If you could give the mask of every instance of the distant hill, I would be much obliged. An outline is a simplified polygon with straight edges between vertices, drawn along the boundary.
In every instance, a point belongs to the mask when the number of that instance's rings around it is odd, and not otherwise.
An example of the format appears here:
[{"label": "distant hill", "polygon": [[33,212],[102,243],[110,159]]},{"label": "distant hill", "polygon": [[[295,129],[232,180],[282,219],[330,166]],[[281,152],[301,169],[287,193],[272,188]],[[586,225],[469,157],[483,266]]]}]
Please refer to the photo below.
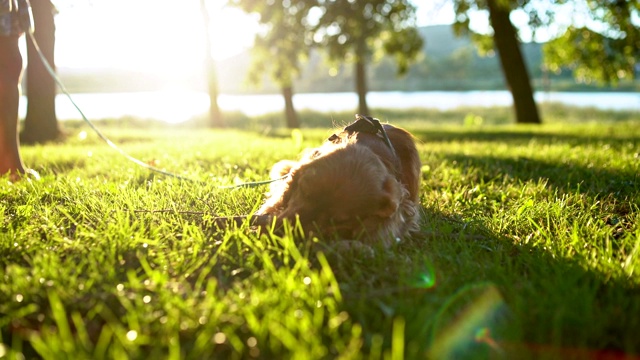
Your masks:
[{"label": "distant hill", "polygon": [[[384,58],[378,63],[370,66],[368,74],[370,91],[474,90],[485,90],[506,89],[497,56],[483,57],[478,56],[474,46],[468,38],[455,36],[450,25],[424,27],[419,29],[425,40],[424,50],[420,60],[412,66],[407,74],[400,78],[396,76],[396,66],[390,58]],[[147,91],[173,87],[188,88],[196,90],[205,90],[206,86],[201,69],[186,69],[178,75],[110,69],[73,70],[61,68],[59,72],[70,90],[76,92],[110,92]],[[332,75],[319,52],[314,51],[303,69],[301,78],[295,82],[294,88],[297,93],[318,92],[340,92],[353,91],[354,81],[351,66],[344,66]],[[246,73],[250,63],[250,50],[217,63],[220,93],[236,94],[241,93],[276,93],[280,90],[266,76],[262,85],[247,84]],[[524,43],[522,49],[534,86],[540,89],[544,86],[554,90],[604,90],[593,86],[576,84],[568,71],[560,75],[545,75],[541,70],[542,52],[540,43]],[[626,90],[640,89],[640,85],[636,82],[627,86]]]}]

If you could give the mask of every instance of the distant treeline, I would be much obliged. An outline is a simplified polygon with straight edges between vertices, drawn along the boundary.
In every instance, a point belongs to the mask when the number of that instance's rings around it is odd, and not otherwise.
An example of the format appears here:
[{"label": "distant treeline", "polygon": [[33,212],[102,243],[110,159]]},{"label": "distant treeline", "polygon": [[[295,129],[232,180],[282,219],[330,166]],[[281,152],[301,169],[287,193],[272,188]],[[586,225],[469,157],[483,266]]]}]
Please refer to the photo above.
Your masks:
[{"label": "distant treeline", "polygon": [[[395,65],[391,59],[383,58],[369,68],[368,79],[370,91],[429,91],[502,90],[506,89],[497,55],[480,57],[472,43],[467,37],[456,37],[449,25],[428,26],[419,29],[425,40],[424,55],[403,77],[397,77]],[[61,68],[60,73],[72,92],[106,92],[149,91],[165,88],[175,84],[175,77],[166,77],[162,74],[144,73],[116,69],[85,71],[69,71]],[[544,72],[542,65],[542,45],[537,43],[524,43],[522,49],[536,90],[569,91],[640,91],[640,81],[623,82],[614,88],[576,82],[569,68],[559,74]],[[319,53],[314,52],[303,69],[302,76],[294,83],[294,91],[298,93],[321,92],[353,92],[353,72],[351,67],[330,68]],[[251,85],[246,80],[246,73],[250,63],[250,50],[228,59],[217,64],[220,92],[229,94],[250,93],[277,93],[280,89],[265,76],[262,86]],[[203,74],[199,69],[189,69],[178,85],[196,90],[207,90]]]}]

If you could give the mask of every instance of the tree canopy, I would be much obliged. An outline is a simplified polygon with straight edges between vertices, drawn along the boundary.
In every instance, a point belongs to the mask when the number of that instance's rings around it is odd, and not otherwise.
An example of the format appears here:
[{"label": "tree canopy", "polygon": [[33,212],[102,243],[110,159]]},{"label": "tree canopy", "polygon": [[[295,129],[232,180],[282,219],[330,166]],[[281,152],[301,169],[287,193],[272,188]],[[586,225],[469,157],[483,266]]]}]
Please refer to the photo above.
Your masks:
[{"label": "tree canopy", "polygon": [[399,74],[404,74],[412,61],[416,59],[422,48],[423,40],[417,30],[415,22],[415,6],[407,0],[342,1],[318,0],[316,6],[320,15],[314,30],[313,37],[317,44],[326,50],[329,60],[335,63],[365,61],[371,61],[371,55],[379,56],[385,54],[393,56],[397,62]]},{"label": "tree canopy", "polygon": [[505,80],[513,98],[516,122],[521,123],[541,123],[541,121],[534,98],[530,78],[520,46],[517,30],[512,23],[510,17],[512,10],[518,7],[527,8],[530,0],[454,0],[454,8],[457,15],[453,27],[460,34],[470,32],[470,22],[471,12],[480,10],[488,12],[492,34],[483,36],[475,34],[475,38],[481,50],[486,51],[491,44],[499,56]]},{"label": "tree canopy", "polygon": [[[567,27],[562,35],[544,45],[544,63],[551,71],[560,72],[564,66],[572,69],[576,80],[589,83],[593,81],[615,85],[621,79],[634,79],[638,76],[635,68],[640,57],[640,28],[638,23],[640,19],[640,1],[634,0],[613,0],[605,1],[583,0],[578,3],[572,2],[566,4],[574,7],[573,12],[580,20],[581,24],[574,22]],[[579,8],[579,4],[586,5],[586,11]],[[556,1],[560,3],[565,1]]]},{"label": "tree canopy", "polygon": [[[610,0],[604,1],[588,0],[496,0],[513,11],[518,11],[526,16],[526,28],[534,33],[544,31],[549,37],[543,47],[543,63],[546,68],[556,73],[566,69],[572,70],[574,77],[581,82],[598,82],[602,84],[616,85],[619,80],[637,78],[636,63],[640,56],[640,0]],[[487,0],[453,0],[457,16],[454,27],[459,34],[469,33],[470,12],[487,10]],[[493,48],[494,34],[479,34],[470,32],[481,54]]]},{"label": "tree canopy", "polygon": [[[316,25],[312,27],[313,38],[316,44],[325,50],[331,64],[351,63],[355,65],[356,89],[359,101],[359,112],[365,114],[369,112],[366,97],[368,89],[366,81],[366,64],[379,59],[385,54],[393,56],[398,66],[398,74],[404,74],[412,62],[416,60],[422,49],[423,41],[416,27],[415,8],[409,0],[354,0],[350,1],[330,0],[313,0],[315,4],[315,10],[312,14],[317,16]],[[316,21],[311,17],[311,22]]]},{"label": "tree canopy", "polygon": [[294,78],[300,74],[300,61],[307,57],[310,49],[316,47],[324,51],[330,63],[335,67],[346,63],[355,64],[356,86],[359,97],[359,110],[364,113],[368,113],[366,101],[366,64],[381,58],[383,54],[391,55],[395,59],[399,74],[404,74],[421,52],[423,41],[415,26],[415,8],[409,0],[342,1],[332,0],[294,0],[261,2],[250,0],[231,0],[232,4],[241,8],[246,12],[259,14],[261,22],[265,27],[263,32],[257,35],[250,74],[250,80],[257,83],[267,72],[283,89],[290,88]]},{"label": "tree canopy", "polygon": [[245,12],[258,14],[260,23],[264,26],[263,31],[257,34],[252,52],[252,60],[248,74],[249,81],[255,84],[261,83],[266,75],[270,76],[274,82],[280,86],[285,102],[285,114],[288,127],[295,128],[300,126],[298,118],[293,105],[293,83],[295,78],[300,75],[301,62],[307,58],[310,50],[310,42],[307,38],[308,33],[306,20],[311,4],[305,1],[271,1],[231,0],[231,4],[243,9]]},{"label": "tree canopy", "polygon": [[268,74],[275,82],[282,86],[291,86],[295,77],[299,75],[301,62],[307,58],[310,47],[305,38],[306,33],[305,22],[308,12],[309,3],[302,1],[265,1],[231,0],[231,4],[237,6],[248,13],[256,13],[259,17],[259,21],[264,27],[262,31],[256,35],[254,45],[252,63],[249,73],[249,80],[253,83],[260,83],[263,79],[264,75]]}]

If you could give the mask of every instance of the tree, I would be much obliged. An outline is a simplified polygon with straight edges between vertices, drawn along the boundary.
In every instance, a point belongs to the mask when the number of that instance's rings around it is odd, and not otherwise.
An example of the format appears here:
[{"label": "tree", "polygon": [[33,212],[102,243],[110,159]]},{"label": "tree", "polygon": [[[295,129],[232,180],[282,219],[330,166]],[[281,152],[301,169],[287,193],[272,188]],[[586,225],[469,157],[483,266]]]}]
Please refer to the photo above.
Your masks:
[{"label": "tree", "polygon": [[277,1],[272,3],[247,0],[232,0],[232,4],[239,7],[248,13],[257,13],[260,17],[260,23],[265,26],[265,31],[256,35],[255,42],[252,52],[252,62],[249,71],[249,80],[253,83],[260,83],[264,78],[264,74],[269,74],[274,81],[280,86],[285,104],[285,115],[287,127],[292,128],[300,128],[300,123],[293,102],[293,80],[300,75],[301,62],[307,59],[311,43],[307,36],[308,32],[306,19],[308,14],[309,6],[309,1]]},{"label": "tree", "polygon": [[[494,43],[499,54],[507,82],[513,94],[516,111],[517,122],[535,122],[535,118],[531,115],[534,110],[533,96],[525,89],[524,80],[529,84],[528,73],[523,72],[513,42],[515,36],[517,41],[517,31],[511,32],[512,26],[507,26],[508,12],[516,9],[528,15],[528,27],[534,32],[542,28],[550,29],[550,24],[562,29],[553,36],[557,36],[543,46],[543,63],[546,68],[557,73],[564,67],[571,69],[575,78],[580,81],[587,82],[597,81],[601,83],[615,85],[620,79],[633,79],[638,77],[637,60],[640,56],[640,28],[636,25],[640,15],[640,2],[636,0],[609,0],[605,1],[589,0],[556,0],[552,1],[538,0],[454,0],[457,17],[454,26],[458,33],[469,32],[469,13],[478,10],[488,10],[493,31],[493,38],[472,34],[480,47],[486,49],[487,45]],[[561,18],[556,18],[556,14],[563,14]],[[514,87],[513,80],[520,81]],[[505,60],[504,54],[511,56]],[[569,12],[573,16],[566,16]]]},{"label": "tree", "polygon": [[[61,135],[55,110],[56,83],[43,64],[30,37],[27,37],[27,50],[28,64],[26,72],[26,93],[28,101],[24,127],[21,137],[22,143],[39,143],[57,139]],[[55,41],[55,28],[54,17],[56,10],[50,0],[31,0],[35,32],[34,37],[45,57],[53,69],[55,69],[54,55]]]},{"label": "tree", "polygon": [[415,8],[409,0],[354,0],[350,1],[336,0],[317,0],[314,5],[320,14],[316,25],[312,27],[313,37],[320,46],[324,47],[331,63],[338,64],[345,62],[354,64],[355,83],[359,101],[358,111],[363,114],[370,114],[365,96],[368,90],[366,77],[367,65],[375,57],[379,58],[383,53],[393,56],[398,66],[398,73],[403,74],[407,71],[409,66],[418,56],[421,52],[423,41],[415,26]]},{"label": "tree", "polygon": [[[586,14],[582,12],[583,21],[587,23],[582,25],[570,24],[562,35],[544,45],[544,65],[553,72],[560,72],[563,67],[567,67],[573,70],[574,77],[579,81],[586,82],[596,81],[602,83],[615,85],[621,79],[636,79],[638,75],[636,67],[640,58],[640,28],[632,19],[640,19],[640,2],[619,0],[603,1],[585,0],[590,11]],[[573,13],[579,13],[574,9]]]},{"label": "tree", "polygon": [[224,127],[224,121],[217,100],[219,94],[216,67],[212,54],[212,42],[210,32],[210,20],[207,6],[205,0],[200,0],[200,9],[202,14],[205,34],[205,69],[207,80],[210,104],[209,111],[209,123],[211,127]]},{"label": "tree", "polygon": [[493,32],[492,38],[475,35],[474,39],[486,48],[488,43],[492,44],[498,54],[505,79],[508,87],[512,94],[517,123],[541,123],[539,113],[535,102],[529,74],[521,51],[517,32],[510,19],[510,13],[514,8],[530,2],[529,0],[455,0],[454,6],[457,16],[453,27],[459,35],[469,32],[470,12],[480,10],[487,10],[489,14],[489,19]]}]

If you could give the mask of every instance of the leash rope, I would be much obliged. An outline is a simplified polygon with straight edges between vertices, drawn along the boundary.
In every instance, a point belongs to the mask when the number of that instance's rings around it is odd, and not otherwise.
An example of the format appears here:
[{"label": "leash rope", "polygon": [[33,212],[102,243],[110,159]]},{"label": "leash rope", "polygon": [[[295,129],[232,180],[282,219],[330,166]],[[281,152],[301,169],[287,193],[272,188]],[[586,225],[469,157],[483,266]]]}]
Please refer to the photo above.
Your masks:
[{"label": "leash rope", "polygon": [[[52,77],[60,89],[78,112],[82,118],[99,137],[112,148],[118,152],[127,159],[136,164],[151,171],[170,177],[176,178],[180,180],[200,183],[205,185],[205,182],[193,179],[164,170],[157,168],[142,161],[134,157],[119,147],[106,136],[91,122],[73,99],[71,95],[44,55],[39,46],[31,29],[26,32],[31,40],[38,55],[50,76]],[[218,186],[217,189],[233,189],[247,187],[256,187],[285,179],[289,176],[288,174],[280,178],[262,181],[249,182],[228,186]]]}]

